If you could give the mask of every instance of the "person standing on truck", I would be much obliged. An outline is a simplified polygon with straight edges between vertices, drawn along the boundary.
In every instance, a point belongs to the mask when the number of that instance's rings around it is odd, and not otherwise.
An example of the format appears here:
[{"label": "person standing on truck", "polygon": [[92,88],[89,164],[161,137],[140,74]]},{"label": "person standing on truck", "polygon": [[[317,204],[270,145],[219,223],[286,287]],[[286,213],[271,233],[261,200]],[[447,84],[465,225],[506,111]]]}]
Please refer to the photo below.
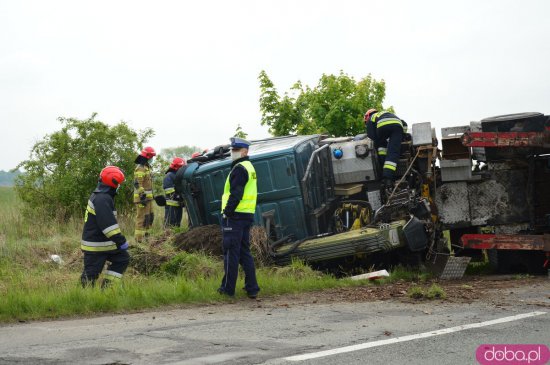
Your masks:
[{"label": "person standing on truck", "polygon": [[186,162],[183,158],[175,157],[166,172],[163,182],[163,187],[166,200],[164,226],[167,227],[180,227],[183,213],[183,198],[176,192],[175,188],[176,172],[181,168],[186,167]]},{"label": "person standing on truck", "polygon": [[245,289],[249,298],[255,299],[260,289],[257,282],[254,261],[250,251],[250,229],[254,220],[257,197],[257,179],[256,172],[248,156],[249,142],[241,138],[231,137],[231,155],[232,161],[231,170],[226,180],[222,197],[221,211],[222,215],[222,225],[224,264],[224,276],[218,292],[223,295],[234,296],[238,272],[239,262],[242,266],[245,276]]},{"label": "person standing on truck", "polygon": [[154,219],[154,214],[152,210],[153,193],[151,168],[150,165],[156,153],[152,147],[145,147],[137,157],[135,161],[136,165],[136,168],[134,172],[134,191],[133,202],[136,204],[137,208],[136,222],[134,236],[137,242],[141,242],[149,233],[149,231]]},{"label": "person standing on truck", "polygon": [[84,267],[81,276],[81,283],[83,287],[94,286],[102,271],[106,261],[110,262],[105,272],[101,287],[106,288],[111,282],[120,280],[128,265],[130,257],[127,251],[129,245],[125,237],[121,232],[116,217],[116,212],[114,204],[114,198],[120,185],[124,182],[125,177],[122,171],[117,166],[107,166],[100,172],[98,185],[89,198],[85,214],[81,245],[84,256]]},{"label": "person standing on truck", "polygon": [[378,111],[375,109],[369,109],[364,116],[364,120],[368,137],[373,141],[379,157],[382,167],[382,184],[385,189],[393,188],[395,180],[396,171],[401,149],[401,143],[403,138],[403,134],[406,132],[407,124],[395,115],[387,111]]}]

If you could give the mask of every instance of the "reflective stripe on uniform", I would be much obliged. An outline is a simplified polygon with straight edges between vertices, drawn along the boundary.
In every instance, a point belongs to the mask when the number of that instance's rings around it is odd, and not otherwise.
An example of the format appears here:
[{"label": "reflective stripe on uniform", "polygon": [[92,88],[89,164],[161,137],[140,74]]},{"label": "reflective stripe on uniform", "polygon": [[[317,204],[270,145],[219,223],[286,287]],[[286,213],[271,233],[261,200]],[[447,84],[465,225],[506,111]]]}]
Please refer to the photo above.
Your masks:
[{"label": "reflective stripe on uniform", "polygon": [[85,251],[107,251],[116,250],[117,248],[116,244],[112,241],[94,242],[81,240],[81,249]]},{"label": "reflective stripe on uniform", "polygon": [[402,124],[401,120],[393,118],[382,118],[384,119],[380,119],[377,123],[377,128],[379,128],[385,126],[385,125],[398,124],[402,126]]},{"label": "reflective stripe on uniform", "polygon": [[146,198],[151,198],[152,200],[153,196],[153,192],[152,190],[148,190],[144,192],[146,194]]},{"label": "reflective stripe on uniform", "polygon": [[175,188],[173,187],[169,188],[164,189],[164,193],[166,194],[170,194],[174,192],[175,192]]},{"label": "reflective stripe on uniform", "polygon": [[102,232],[109,238],[115,235],[116,234],[121,233],[121,231],[118,224],[115,224],[111,226],[104,229]]},{"label": "reflective stripe on uniform", "polygon": [[381,147],[379,147],[377,151],[378,151],[378,155],[384,156],[382,155],[387,155],[387,148]]},{"label": "reflective stripe on uniform", "polygon": [[96,215],[96,214],[95,210],[88,205],[86,209],[88,212],[94,215]]},{"label": "reflective stripe on uniform", "polygon": [[106,270],[104,274],[104,277],[107,279],[115,280],[119,280],[121,279],[123,275],[120,273],[114,271],[108,270]]},{"label": "reflective stripe on uniform", "polygon": [[398,165],[394,162],[388,161],[387,160],[384,164],[383,168],[388,169],[394,171],[396,171],[396,166]]},{"label": "reflective stripe on uniform", "polygon": [[174,200],[166,200],[166,205],[169,206],[179,207],[180,205],[178,201]]}]

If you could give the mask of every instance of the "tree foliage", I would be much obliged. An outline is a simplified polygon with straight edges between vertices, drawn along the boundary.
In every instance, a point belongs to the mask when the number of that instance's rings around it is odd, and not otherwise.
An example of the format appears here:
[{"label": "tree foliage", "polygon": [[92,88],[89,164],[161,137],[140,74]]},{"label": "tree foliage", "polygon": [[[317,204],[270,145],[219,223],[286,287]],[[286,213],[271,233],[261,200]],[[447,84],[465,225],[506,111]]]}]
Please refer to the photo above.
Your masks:
[{"label": "tree foliage", "polygon": [[201,147],[184,145],[177,147],[169,148],[165,148],[161,149],[161,153],[160,154],[165,160],[170,161],[175,157],[180,157],[186,159],[190,159],[191,155],[195,152],[200,152],[204,149],[199,148]]},{"label": "tree foliage", "polygon": [[260,108],[262,115],[261,124],[268,126],[271,134],[275,136],[282,136],[292,134],[309,134],[324,133],[334,136],[352,136],[365,132],[363,117],[364,113],[370,108],[385,109],[393,110],[393,108],[383,108],[383,102],[385,95],[385,82],[376,80],[370,75],[358,81],[341,71],[339,75],[329,75],[323,74],[315,88],[304,87],[300,81],[296,82],[289,91],[280,96],[277,90],[265,71],[261,71],[259,78],[261,95],[260,96]]},{"label": "tree foliage", "polygon": [[15,187],[17,193],[27,207],[49,216],[65,219],[74,214],[82,214],[90,194],[97,184],[99,173],[106,165],[116,165],[124,171],[126,179],[119,190],[118,208],[123,211],[132,206],[134,162],[138,152],[154,133],[152,128],[136,132],[123,122],[110,126],[96,119],[95,112],[89,119],[83,120],[72,118],[58,118],[62,126],[60,130],[44,137],[33,146],[29,159],[20,163],[17,168],[23,168],[25,172],[16,179]]},{"label": "tree foliage", "polygon": [[234,137],[242,138],[243,139],[247,139],[248,135],[242,128],[240,124],[238,124],[238,125],[235,132]]}]

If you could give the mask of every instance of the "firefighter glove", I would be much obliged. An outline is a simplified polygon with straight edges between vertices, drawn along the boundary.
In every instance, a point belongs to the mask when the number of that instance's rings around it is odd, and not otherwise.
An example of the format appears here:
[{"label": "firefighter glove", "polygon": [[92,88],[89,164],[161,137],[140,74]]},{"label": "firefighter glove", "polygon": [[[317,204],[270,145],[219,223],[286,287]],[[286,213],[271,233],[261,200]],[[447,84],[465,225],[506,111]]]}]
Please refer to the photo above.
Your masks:
[{"label": "firefighter glove", "polygon": [[147,197],[145,193],[141,193],[139,196],[140,200],[140,202],[143,206],[144,205],[147,203]]}]

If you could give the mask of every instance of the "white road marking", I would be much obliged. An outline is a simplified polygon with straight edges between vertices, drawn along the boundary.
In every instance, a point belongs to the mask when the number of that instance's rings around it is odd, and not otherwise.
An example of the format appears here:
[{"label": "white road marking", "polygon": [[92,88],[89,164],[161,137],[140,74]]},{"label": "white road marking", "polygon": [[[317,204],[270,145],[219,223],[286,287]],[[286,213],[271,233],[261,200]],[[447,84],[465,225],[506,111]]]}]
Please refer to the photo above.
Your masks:
[{"label": "white road marking", "polygon": [[306,354],[292,356],[284,358],[285,360],[292,361],[300,361],[323,357],[350,352],[381,346],[431,337],[441,335],[477,328],[494,325],[546,314],[548,312],[536,311],[534,312],[526,313],[482,322],[463,325],[432,331],[377,341],[369,342],[317,352]]}]

